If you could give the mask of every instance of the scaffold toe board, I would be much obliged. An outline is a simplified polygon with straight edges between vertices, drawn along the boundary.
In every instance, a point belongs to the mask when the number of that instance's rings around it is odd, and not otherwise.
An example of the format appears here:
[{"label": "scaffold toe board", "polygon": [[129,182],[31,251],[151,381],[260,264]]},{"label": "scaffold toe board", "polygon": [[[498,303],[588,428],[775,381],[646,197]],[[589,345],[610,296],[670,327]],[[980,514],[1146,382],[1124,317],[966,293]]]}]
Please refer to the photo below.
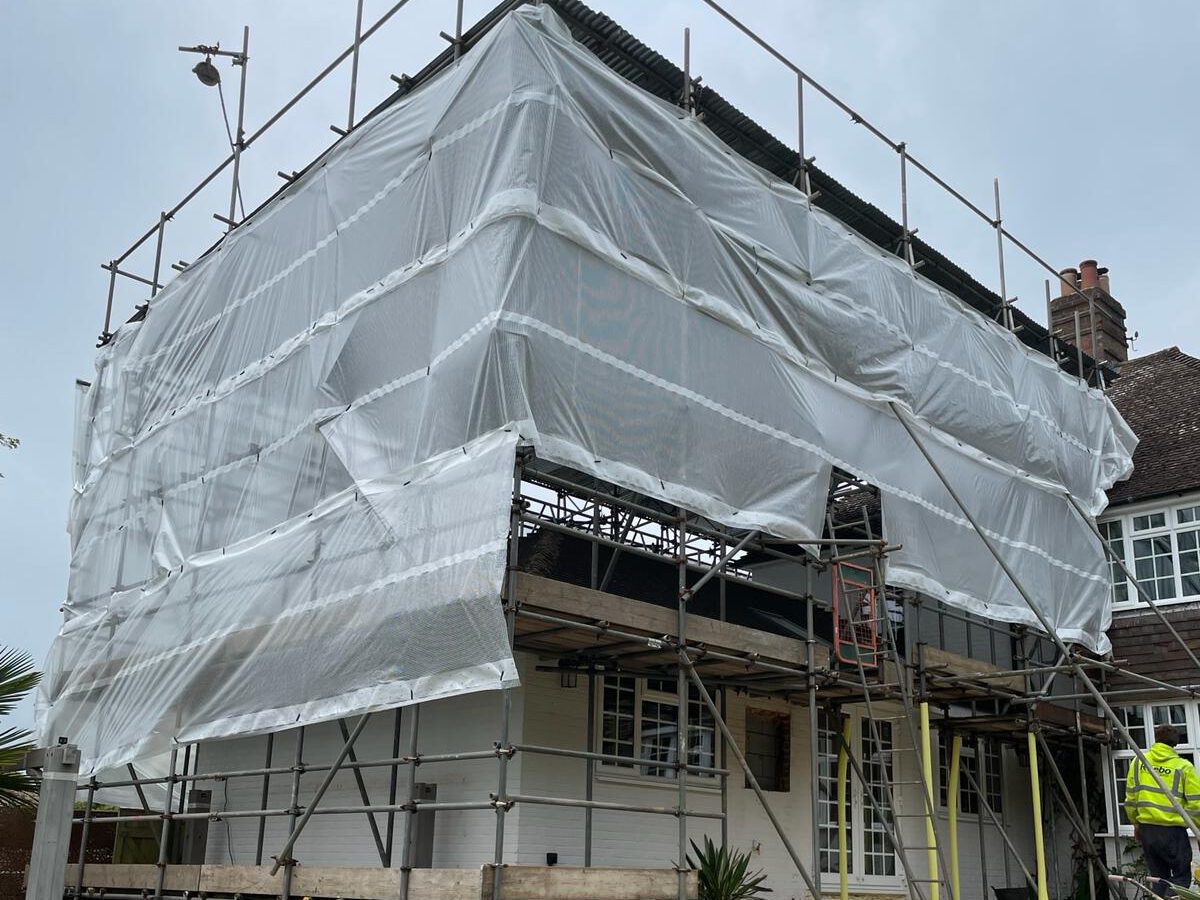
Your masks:
[{"label": "scaffold toe board", "polygon": [[888,580],[1001,621],[1037,623],[904,429],[911,425],[1064,638],[1103,651],[1110,602],[1103,549],[1065,499],[1069,493],[1092,515],[1104,507],[1104,489],[1129,472],[1135,440],[1108,400],[811,203],[806,195],[736,155],[692,115],[636,89],[580,46],[547,6],[517,9],[450,68],[371,118],[154,297],[144,320],[124,325],[98,355],[96,378],[81,400],[70,529],[73,557],[64,625],[50,657],[38,715],[42,740],[67,735],[83,749],[85,771],[160,752],[172,743],[263,731],[515,682],[501,604],[517,441],[532,443],[538,456],[737,527],[797,540],[820,536],[833,466],[881,488],[886,538],[903,546],[889,557]]}]

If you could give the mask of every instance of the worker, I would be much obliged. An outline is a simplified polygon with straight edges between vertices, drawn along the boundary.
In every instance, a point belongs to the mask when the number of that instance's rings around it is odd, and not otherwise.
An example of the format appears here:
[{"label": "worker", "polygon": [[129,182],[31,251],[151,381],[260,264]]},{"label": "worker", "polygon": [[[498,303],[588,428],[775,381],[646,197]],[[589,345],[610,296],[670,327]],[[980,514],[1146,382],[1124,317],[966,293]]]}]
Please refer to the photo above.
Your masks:
[{"label": "worker", "polygon": [[[1155,778],[1140,760],[1134,759],[1127,775],[1124,806],[1128,818],[1134,825],[1134,837],[1141,845],[1150,876],[1157,880],[1151,887],[1162,898],[1174,896],[1174,886],[1189,887],[1192,879],[1191,865],[1192,853],[1187,824]],[[1181,739],[1178,730],[1170,725],[1159,725],[1154,732],[1155,743],[1146,753],[1146,758],[1177,802],[1191,817],[1200,817],[1200,779],[1193,764],[1180,757],[1174,749]]]}]

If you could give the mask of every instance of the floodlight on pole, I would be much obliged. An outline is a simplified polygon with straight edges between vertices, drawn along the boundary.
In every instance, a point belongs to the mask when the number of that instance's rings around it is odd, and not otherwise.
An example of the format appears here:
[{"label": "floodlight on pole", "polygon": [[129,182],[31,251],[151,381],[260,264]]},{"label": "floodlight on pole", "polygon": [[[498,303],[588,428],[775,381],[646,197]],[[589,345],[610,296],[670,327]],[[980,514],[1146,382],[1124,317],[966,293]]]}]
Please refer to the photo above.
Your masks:
[{"label": "floodlight on pole", "polygon": [[195,65],[192,70],[202,84],[206,86],[219,86],[221,81],[219,71],[212,63],[210,57],[206,57],[205,59]]},{"label": "floodlight on pole", "polygon": [[[200,54],[205,57],[193,67],[192,71],[204,86],[217,87],[228,137],[233,154],[233,179],[228,216],[214,216],[219,220],[226,223],[230,231],[236,224],[235,216],[240,195],[240,157],[244,144],[244,109],[248,55],[249,27],[244,25],[242,51],[221,50],[219,44],[213,45],[178,46],[180,52]],[[219,71],[212,61],[213,57],[229,57],[232,65],[241,67],[236,137],[230,128],[224,100],[221,78]]]}]

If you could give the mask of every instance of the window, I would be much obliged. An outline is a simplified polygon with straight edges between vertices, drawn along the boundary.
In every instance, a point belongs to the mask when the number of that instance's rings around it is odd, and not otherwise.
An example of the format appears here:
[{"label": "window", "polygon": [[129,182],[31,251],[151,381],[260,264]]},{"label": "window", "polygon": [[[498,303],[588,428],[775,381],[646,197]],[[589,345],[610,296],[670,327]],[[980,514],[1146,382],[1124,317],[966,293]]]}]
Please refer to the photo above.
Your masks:
[{"label": "window", "polygon": [[[1115,556],[1130,566],[1138,585],[1151,600],[1160,601],[1200,597],[1200,508],[1194,499],[1187,505],[1115,518],[1097,523],[1105,542]],[[1117,560],[1109,558],[1109,569],[1114,603],[1124,604],[1139,599]]]},{"label": "window", "polygon": [[635,705],[636,679],[624,676],[605,676],[602,689],[603,693],[601,740],[601,753],[617,756],[633,758],[635,742]]},{"label": "window", "polygon": [[1143,531],[1165,527],[1166,522],[1165,513],[1161,512],[1157,512],[1133,517],[1133,527],[1134,531]]},{"label": "window", "polygon": [[[857,778],[854,765],[848,765],[844,814],[847,827],[847,869],[854,885],[870,888],[897,888],[900,874],[894,846],[888,834],[895,826],[889,786],[916,777],[907,768],[907,761],[894,753],[894,727],[891,722],[876,720],[874,724],[857,712],[849,712],[845,721],[850,725],[847,743],[861,770],[862,779]],[[838,873],[837,813],[837,763],[843,722],[820,711],[818,721],[818,832],[820,872]]]},{"label": "window", "polygon": [[876,722],[873,729],[869,723],[863,722],[861,746],[861,764],[865,781],[863,788],[865,796],[863,805],[864,871],[867,875],[895,876],[896,872],[895,852],[887,832],[892,818],[889,786],[894,779],[892,763],[892,726],[890,722]]},{"label": "window", "polygon": [[[1124,548],[1123,524],[1121,520],[1097,523],[1101,534],[1108,546],[1121,562],[1127,564]],[[1112,587],[1113,603],[1127,602],[1129,598],[1129,590],[1126,578],[1122,569],[1118,562],[1110,557],[1108,561],[1110,580]]]},{"label": "window", "polygon": [[746,728],[745,755],[751,771],[763,790],[785,792],[790,789],[790,720],[789,714],[755,709],[746,709]]},{"label": "window", "polygon": [[[1141,704],[1113,708],[1117,718],[1130,732],[1131,736],[1141,749],[1147,749],[1153,740],[1152,727],[1169,723],[1179,730],[1181,739],[1176,751],[1185,759],[1194,760],[1196,752],[1198,705],[1192,702],[1184,704]],[[1133,750],[1115,733],[1114,740],[1108,755],[1111,781],[1107,794],[1109,823],[1116,824],[1126,835],[1133,830],[1125,814],[1123,806],[1127,773],[1136,757]]]},{"label": "window", "polygon": [[1200,594],[1200,548],[1198,540],[1199,532],[1195,530],[1178,532],[1176,536],[1179,560],[1179,569],[1181,581],[1181,595],[1186,596],[1192,596]]},{"label": "window", "polygon": [[1133,540],[1134,556],[1134,571],[1137,581],[1146,591],[1152,600],[1169,599],[1175,597],[1174,566],[1170,534]]},{"label": "window", "polygon": [[1001,771],[1003,763],[1003,753],[1001,745],[994,741],[984,741],[982,745],[984,753],[984,788],[986,801],[992,812],[998,816],[1003,812],[1004,803],[1003,796],[1003,777]]},{"label": "window", "polygon": [[1180,732],[1180,745],[1190,745],[1186,708],[1182,703],[1152,707],[1152,722],[1155,727],[1162,725],[1172,725]]},{"label": "window", "polygon": [[[669,679],[639,679],[631,676],[606,675],[601,686],[602,696],[600,739],[600,753],[628,758],[628,762],[610,763],[615,766],[638,770],[642,774],[655,777],[674,777],[679,745],[679,705],[676,681]],[[687,713],[688,719],[687,764],[712,768],[715,764],[715,722],[694,686],[690,686]]]},{"label": "window", "polygon": [[[839,871],[838,858],[837,801],[838,736],[842,722],[833,719],[821,710],[818,722],[818,752],[819,756],[818,777],[819,844],[820,868],[821,873],[835,873]],[[847,789],[844,814],[847,825],[847,847],[848,871],[854,872],[853,838],[854,834],[851,792]]]},{"label": "window", "polygon": [[[1003,808],[1003,798],[1001,768],[1003,758],[1000,745],[996,741],[964,739],[960,755],[960,768],[958,798],[958,807],[961,814],[978,815],[981,811],[976,785],[984,792],[987,803],[993,812],[999,814]],[[939,733],[939,802],[942,807],[948,806],[949,764],[951,753],[951,731],[943,728]],[[983,749],[982,772],[978,752],[979,746]]]}]

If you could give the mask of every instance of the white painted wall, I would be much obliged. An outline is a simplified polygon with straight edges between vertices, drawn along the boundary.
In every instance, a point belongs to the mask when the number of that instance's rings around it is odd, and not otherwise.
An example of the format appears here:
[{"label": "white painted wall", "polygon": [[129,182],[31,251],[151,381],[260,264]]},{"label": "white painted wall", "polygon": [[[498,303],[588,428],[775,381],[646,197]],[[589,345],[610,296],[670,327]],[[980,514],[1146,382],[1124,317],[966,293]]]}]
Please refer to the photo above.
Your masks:
[{"label": "white painted wall", "polygon": [[[587,733],[587,678],[581,675],[577,688],[562,687],[557,673],[536,671],[536,659],[520,658],[523,688],[513,693],[512,741],[583,749]],[[677,821],[669,816],[600,810],[594,812],[593,865],[669,867],[678,859]],[[525,804],[514,807],[507,820],[506,860],[519,864],[545,865],[547,852],[557,852],[562,866],[583,864],[584,812],[578,808]],[[424,705],[421,712],[419,751],[433,753],[490,748],[499,735],[500,696],[484,693]],[[805,897],[806,889],[741,774],[730,777],[729,828],[731,845],[754,850],[754,865],[766,869],[775,900]],[[314,816],[293,854],[307,865],[379,865],[379,860],[363,815]],[[811,862],[808,712],[796,705],[791,712],[791,791],[769,795],[774,807],[806,865]],[[434,866],[479,866],[492,858],[496,814],[485,811],[437,812]],[[586,765],[583,760],[518,753],[509,766],[509,791],[532,795],[584,798]],[[982,871],[986,864],[989,885],[1003,884],[1005,846],[995,828],[986,826],[981,854],[977,818],[960,815],[961,889],[965,897],[982,897]],[[482,800],[496,790],[496,760],[419,766],[418,781],[438,783],[438,800]],[[674,780],[647,778],[598,766],[594,799],[673,807],[678,797]],[[1020,766],[1010,748],[1004,755],[1008,780],[1004,814],[1011,836],[1030,869],[1033,862],[1027,767]],[[256,820],[211,824],[207,855],[208,862],[252,863],[257,832]],[[200,756],[200,770],[215,771],[260,766],[264,759],[265,737],[204,744]],[[357,742],[360,759],[382,759],[391,755],[393,713],[378,714]],[[260,800],[261,778],[228,782],[214,787],[213,808],[254,808]],[[336,723],[307,728],[304,761],[316,765],[332,760],[342,743]],[[895,780],[915,782],[919,773],[906,726],[895,723]],[[780,701],[735,696],[729,693],[727,719],[734,735],[743,735],[746,708],[787,709]],[[713,780],[696,778],[689,783],[688,808],[717,811],[721,794]],[[322,805],[350,806],[361,802],[351,773],[340,773]],[[858,874],[851,881],[855,893],[901,892],[900,880],[868,880]],[[387,795],[388,769],[363,771],[372,802],[384,803]],[[286,839],[286,818],[268,822],[264,854],[267,862]],[[1047,849],[1051,860],[1057,855],[1063,887],[1070,876],[1069,845],[1061,822],[1062,839]],[[272,777],[268,807],[287,807],[290,788],[289,775]],[[907,845],[925,845],[923,819],[902,817],[899,821]],[[918,787],[900,787],[899,813],[921,812],[923,806]],[[275,737],[275,764],[291,764],[295,731]],[[688,835],[720,834],[718,820],[691,819]],[[312,772],[302,779],[301,803],[305,804],[323,776]],[[918,877],[926,877],[923,852],[910,853]],[[939,840],[946,843],[946,818],[943,810],[938,817]],[[822,887],[836,891],[836,875],[825,875]],[[1020,868],[1010,861],[1012,884],[1020,883]],[[876,705],[877,716],[898,714]],[[381,831],[386,827],[386,815],[377,815]],[[403,754],[407,726],[402,731]]]},{"label": "white painted wall", "polygon": [[[424,704],[421,708],[418,749],[423,754],[490,749],[499,736],[500,695],[494,691]],[[365,815],[313,815],[292,855],[304,864],[379,866],[380,860]],[[492,810],[438,811],[435,830],[434,865],[438,867],[463,867],[480,865],[492,858],[496,814]],[[418,766],[417,781],[438,784],[437,801],[484,800],[496,789],[497,763],[495,759]],[[257,837],[257,819],[211,823],[207,851],[208,863],[253,864]],[[265,760],[265,736],[202,744],[199,771],[228,771],[262,766]],[[394,712],[376,713],[354,746],[360,760],[383,759],[391,757]],[[213,809],[258,809],[262,778],[233,780],[213,785]],[[312,765],[329,764],[344,744],[335,722],[306,727],[303,760]],[[319,807],[362,805],[353,774],[343,770],[335,779]],[[372,804],[386,804],[390,772],[388,768],[361,770]],[[272,817],[267,823],[263,862],[278,852],[288,836],[287,817]],[[296,730],[276,734],[273,765],[291,766],[295,754]],[[284,809],[290,804],[291,776],[272,776],[267,808]],[[306,806],[323,779],[322,771],[304,774],[299,804]],[[520,691],[514,693],[510,738],[520,741],[523,699]],[[509,765],[509,791],[521,790],[520,765]],[[505,826],[515,833],[520,823],[521,809],[515,806]],[[401,756],[407,752],[407,710],[401,740]],[[386,814],[375,815],[381,834],[386,830]],[[404,773],[401,769],[399,795],[403,797]],[[402,828],[397,815],[396,835]],[[398,842],[394,860],[399,860]]]}]

